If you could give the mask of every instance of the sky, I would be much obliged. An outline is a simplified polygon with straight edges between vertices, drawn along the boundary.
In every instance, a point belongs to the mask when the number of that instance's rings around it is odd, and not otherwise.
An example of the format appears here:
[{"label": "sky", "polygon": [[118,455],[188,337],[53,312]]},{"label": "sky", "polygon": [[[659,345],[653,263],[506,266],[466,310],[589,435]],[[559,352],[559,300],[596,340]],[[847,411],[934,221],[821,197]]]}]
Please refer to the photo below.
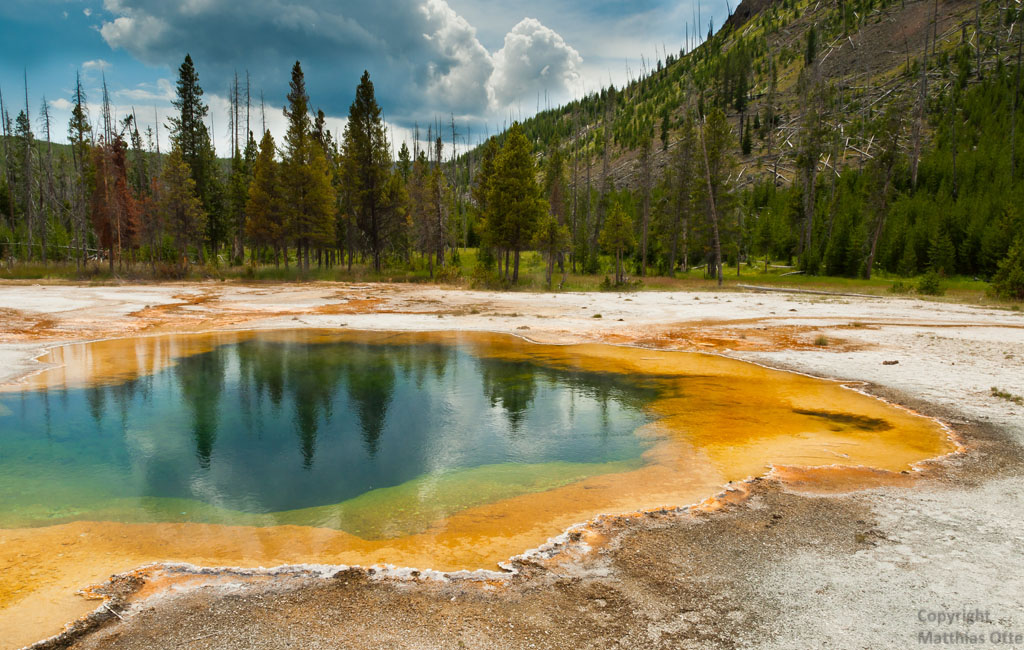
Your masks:
[{"label": "sky", "polygon": [[[326,112],[328,128],[340,134],[361,73],[368,70],[394,142],[409,141],[417,123],[425,140],[427,125],[442,121],[448,142],[454,117],[461,148],[549,106],[553,107],[612,83],[620,86],[669,52],[679,53],[696,21],[698,0],[524,0],[500,3],[475,0],[3,0],[0,4],[0,84],[5,108],[12,118],[25,106],[24,78],[28,80],[28,105],[36,135],[45,137],[40,115],[44,97],[52,115],[51,138],[65,142],[76,73],[81,75],[94,123],[98,118],[104,77],[117,118],[134,111],[140,127],[158,126],[162,151],[168,147],[166,120],[171,113],[177,70],[187,52],[195,61],[219,155],[230,154],[229,95],[236,72],[244,90],[247,74],[251,96],[250,127],[259,138],[264,120],[276,138],[284,134],[283,106],[294,61],[301,61],[312,106]],[[700,24],[719,27],[728,14],[728,0],[700,0]]]}]

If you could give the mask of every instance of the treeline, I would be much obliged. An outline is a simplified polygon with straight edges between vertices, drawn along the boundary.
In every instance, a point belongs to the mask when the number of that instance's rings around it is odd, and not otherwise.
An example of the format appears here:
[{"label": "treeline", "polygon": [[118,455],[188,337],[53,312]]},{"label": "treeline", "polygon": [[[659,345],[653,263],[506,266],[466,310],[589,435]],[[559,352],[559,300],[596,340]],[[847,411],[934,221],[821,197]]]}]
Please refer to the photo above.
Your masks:
[{"label": "treeline", "polygon": [[[542,247],[553,261],[568,251],[569,235],[562,214],[565,203],[564,173],[554,172],[547,186],[557,186],[554,213],[542,194],[533,147],[516,124],[499,141],[490,138],[480,170],[463,170],[454,156],[447,160],[440,126],[427,129],[428,147],[403,143],[394,159],[370,75],[363,73],[342,134],[329,132],[323,110],[312,111],[300,62],[294,64],[285,111],[288,127],[280,143],[265,129],[257,143],[254,133],[232,137],[233,154],[227,165],[216,157],[207,120],[209,113],[193,60],[187,55],[178,70],[174,116],[169,121],[171,152],[160,155],[158,134],[139,132],[134,114],[115,120],[104,84],[99,133],[93,133],[82,83],[77,83],[67,147],[53,146],[48,116],[45,145],[34,137],[26,107],[13,122],[4,114],[12,135],[3,138],[3,174],[0,180],[0,254],[9,261],[74,261],[81,269],[102,258],[112,274],[144,263],[163,276],[183,275],[191,265],[290,265],[293,261],[300,271],[365,264],[374,271],[423,264],[431,275],[457,276],[459,243],[484,243],[483,258],[493,270],[495,283],[518,282],[521,251]],[[237,133],[242,122],[237,85],[232,97],[232,130]]]},{"label": "treeline", "polygon": [[[54,153],[47,116],[46,146],[36,141],[25,107],[13,122],[3,110],[5,127],[3,177],[0,181],[0,252],[9,260],[73,260],[81,267],[90,259],[105,258],[111,272],[142,262],[171,275],[186,271],[191,264],[296,264],[303,272],[317,266],[352,265],[356,256],[376,269],[409,260],[414,253],[427,254],[442,268],[452,245],[449,181],[439,172],[443,146],[439,136],[430,152],[403,148],[394,162],[368,72],[361,79],[341,138],[327,130],[323,111],[312,112],[300,63],[294,64],[285,114],[289,128],[279,144],[266,129],[257,143],[254,133],[232,138],[232,157],[227,165],[216,157],[206,119],[209,112],[192,58],[187,55],[179,70],[174,106],[178,114],[169,120],[171,152],[160,156],[158,136],[139,133],[134,114],[115,121],[104,84],[100,133],[93,133],[82,85],[77,83],[65,152]],[[232,129],[237,135],[240,123],[237,84],[232,103]]]},{"label": "treeline", "polygon": [[[319,268],[419,269],[446,280],[465,274],[460,252],[476,247],[475,284],[507,287],[519,281],[522,251],[541,252],[548,286],[569,273],[606,274],[608,285],[627,285],[633,276],[685,274],[698,267],[721,284],[725,267],[762,267],[778,261],[812,274],[870,278],[877,271],[902,277],[967,275],[992,280],[998,293],[1024,299],[1024,186],[1021,182],[1021,34],[1016,7],[990,11],[962,30],[959,43],[937,40],[937,12],[919,56],[910,57],[889,90],[858,89],[825,74],[826,46],[865,23],[857,7],[898,7],[862,0],[827,10],[796,39],[780,48],[766,37],[801,19],[807,7],[789,0],[766,10],[743,35],[724,30],[687,55],[669,56],[623,89],[610,87],[513,127],[456,157],[454,118],[449,155],[438,123],[394,155],[368,73],[359,82],[343,134],[328,131],[323,111],[312,111],[300,63],[295,63],[285,110],[289,128],[279,144],[265,129],[258,140],[241,122],[237,81],[232,103],[232,158],[217,160],[206,124],[208,110],[191,57],[180,66],[169,154],[161,155],[152,130],[140,134],[134,114],[115,121],[104,88],[102,133],[92,134],[81,85],[77,83],[67,148],[53,148],[47,115],[45,143],[32,134],[26,108],[12,121],[4,109],[4,172],[0,182],[0,250],[7,259],[35,260],[104,258],[111,270],[144,263],[164,274],[181,274],[192,264]],[[778,81],[783,74],[794,80],[784,91]]]}]

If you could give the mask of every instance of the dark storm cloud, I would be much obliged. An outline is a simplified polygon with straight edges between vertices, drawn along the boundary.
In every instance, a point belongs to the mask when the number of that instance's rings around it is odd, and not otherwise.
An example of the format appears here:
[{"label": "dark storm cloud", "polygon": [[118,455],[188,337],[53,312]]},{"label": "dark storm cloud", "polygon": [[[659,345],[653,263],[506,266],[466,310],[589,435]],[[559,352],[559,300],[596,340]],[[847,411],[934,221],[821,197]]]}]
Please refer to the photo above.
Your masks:
[{"label": "dark storm cloud", "polygon": [[107,14],[100,31],[106,43],[152,65],[178,66],[187,51],[192,54],[206,91],[223,95],[236,69],[243,75],[248,68],[255,88],[265,89],[269,103],[283,104],[292,63],[301,59],[313,104],[334,115],[345,115],[362,69],[369,70],[386,113],[393,121],[406,122],[438,112],[480,118],[542,85],[554,92],[564,91],[575,78],[580,56],[557,35],[536,21],[523,21],[510,32],[515,48],[534,42],[544,46],[531,53],[500,50],[492,55],[477,39],[476,30],[442,0],[380,0],[364,2],[341,2],[326,0],[182,0],[104,0]]}]

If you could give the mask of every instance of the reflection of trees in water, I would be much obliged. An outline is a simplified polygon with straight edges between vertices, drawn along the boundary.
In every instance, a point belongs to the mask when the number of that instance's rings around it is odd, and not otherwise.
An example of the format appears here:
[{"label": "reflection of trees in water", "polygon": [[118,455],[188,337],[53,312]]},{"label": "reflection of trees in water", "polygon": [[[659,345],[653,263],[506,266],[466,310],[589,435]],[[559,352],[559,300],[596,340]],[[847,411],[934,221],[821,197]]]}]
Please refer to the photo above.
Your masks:
[{"label": "reflection of trees in water", "polygon": [[407,373],[423,375],[430,369],[443,373],[446,355],[426,354],[418,346],[342,345],[259,343],[245,343],[236,346],[239,363],[239,399],[243,409],[251,411],[246,420],[255,423],[261,421],[262,398],[266,394],[277,409],[286,394],[293,403],[293,421],[305,467],[311,467],[315,458],[317,439],[323,427],[331,422],[335,400],[343,381],[368,454],[374,455],[379,447],[396,383],[396,365]]},{"label": "reflection of trees in water", "polygon": [[85,396],[91,416],[98,426],[102,421],[105,408],[106,394],[103,386],[90,386],[85,389]]},{"label": "reflection of trees in water", "polygon": [[255,395],[257,405],[261,405],[263,396],[266,395],[275,409],[280,408],[285,388],[285,364],[286,346],[281,344],[252,342],[247,342],[235,346],[240,372],[240,389],[246,393],[246,399],[251,401]]},{"label": "reflection of trees in water", "polygon": [[219,347],[207,353],[181,358],[175,368],[175,373],[184,400],[192,415],[192,433],[196,449],[196,454],[201,467],[208,468],[217,434],[219,401],[222,394],[226,367],[226,348]]},{"label": "reflection of trees in water", "polygon": [[[314,463],[318,437],[331,420],[342,382],[366,452],[372,457],[378,452],[400,375],[420,388],[433,378],[443,391],[458,386],[457,365],[450,363],[459,350],[448,345],[326,344],[296,344],[255,341],[220,347],[205,353],[180,358],[172,371],[190,414],[195,451],[201,467],[209,467],[218,433],[219,408],[232,358],[237,360],[237,406],[246,429],[259,430],[267,420],[264,408],[279,410],[286,400],[291,402],[292,420],[303,465],[309,469]],[[487,400],[504,410],[511,434],[519,434],[541,386],[569,389],[569,420],[575,420],[577,398],[590,398],[600,409],[603,434],[611,424],[610,406],[613,402],[638,411],[660,391],[657,382],[611,373],[595,373],[549,368],[530,361],[508,361],[491,358],[475,358],[475,364],[482,386]],[[108,406],[117,406],[123,427],[137,398],[152,400],[153,379],[123,382],[112,386],[91,386],[84,391],[91,416],[100,425]]]},{"label": "reflection of trees in water", "polygon": [[337,362],[336,353],[321,346],[304,345],[287,349],[286,356],[286,389],[292,396],[294,404],[294,421],[304,468],[312,467],[315,454],[317,437],[321,419],[326,424],[330,423],[334,395],[342,374]]},{"label": "reflection of trees in water", "polygon": [[536,394],[537,367],[527,362],[508,362],[487,360],[479,364],[484,393],[488,398],[492,407],[500,404],[506,413],[512,433],[517,433],[527,410],[533,401]]},{"label": "reflection of trees in water", "polygon": [[390,347],[378,346],[373,346],[377,354],[386,354],[392,358],[405,377],[410,378],[417,389],[422,389],[424,382],[431,371],[435,379],[440,380],[445,376],[449,362],[454,354],[453,348],[446,345],[420,344],[405,344]]},{"label": "reflection of trees in water", "polygon": [[512,433],[519,433],[525,416],[536,396],[538,383],[542,382],[552,389],[559,388],[568,389],[570,397],[569,418],[574,421],[576,414],[576,398],[581,397],[591,398],[600,408],[602,433],[606,433],[611,424],[609,409],[611,403],[615,402],[635,410],[642,410],[644,405],[655,398],[658,392],[656,384],[613,373],[576,372],[572,370],[548,368],[529,361],[504,361],[492,359],[480,359],[478,365],[485,395],[490,401],[492,407],[500,405],[505,411]]},{"label": "reflection of trees in water", "polygon": [[140,382],[136,380],[119,383],[112,385],[109,389],[114,402],[117,406],[120,417],[120,421],[122,434],[126,432],[129,410],[138,390]]},{"label": "reflection of trees in water", "polygon": [[360,347],[351,349],[347,367],[347,390],[349,398],[354,405],[359,422],[365,447],[370,456],[376,455],[394,390],[396,380],[394,359],[388,354],[378,349]]}]

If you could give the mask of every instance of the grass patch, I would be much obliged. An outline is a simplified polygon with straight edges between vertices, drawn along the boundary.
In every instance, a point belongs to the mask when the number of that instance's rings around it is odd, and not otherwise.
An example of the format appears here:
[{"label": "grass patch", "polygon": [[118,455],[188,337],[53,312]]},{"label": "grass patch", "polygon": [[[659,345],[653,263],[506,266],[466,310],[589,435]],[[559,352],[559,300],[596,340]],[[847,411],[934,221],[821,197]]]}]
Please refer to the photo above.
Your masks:
[{"label": "grass patch", "polygon": [[[642,279],[631,267],[625,286],[609,286],[604,279],[614,274],[614,259],[603,255],[594,274],[573,273],[571,261],[566,260],[566,274],[555,268],[550,288],[545,280],[546,264],[542,255],[534,251],[522,252],[518,284],[504,282],[496,269],[488,271],[478,264],[478,250],[471,248],[451,252],[445,269],[436,268],[432,279],[425,260],[415,256],[409,265],[398,259],[387,260],[388,266],[378,273],[367,264],[356,261],[350,270],[346,265],[311,269],[307,274],[297,270],[293,258],[287,270],[283,265],[231,266],[224,263],[192,266],[183,276],[168,277],[168,268],[140,263],[128,264],[111,274],[106,264],[91,261],[81,270],[74,263],[60,262],[44,265],[37,262],[0,265],[0,280],[74,281],[107,284],[126,282],[199,281],[219,280],[252,283],[304,282],[308,281],[420,283],[478,289],[551,292],[642,291],[738,291],[738,284],[745,284],[879,295],[921,294],[919,287],[922,278],[903,278],[880,271],[870,279],[805,275],[783,275],[793,269],[747,265],[727,266],[723,269],[723,287],[701,267],[667,276],[653,266]],[[990,283],[965,277],[954,276],[940,279],[945,296],[928,299],[1020,309],[1019,302],[996,297],[989,291]]]},{"label": "grass patch", "polygon": [[998,388],[999,387],[992,387],[991,392],[992,396],[1000,398],[1018,405],[1024,406],[1024,397],[1013,394]]},{"label": "grass patch", "polygon": [[814,345],[820,347],[827,347],[830,343],[829,339],[823,334],[819,334],[814,341]]}]

